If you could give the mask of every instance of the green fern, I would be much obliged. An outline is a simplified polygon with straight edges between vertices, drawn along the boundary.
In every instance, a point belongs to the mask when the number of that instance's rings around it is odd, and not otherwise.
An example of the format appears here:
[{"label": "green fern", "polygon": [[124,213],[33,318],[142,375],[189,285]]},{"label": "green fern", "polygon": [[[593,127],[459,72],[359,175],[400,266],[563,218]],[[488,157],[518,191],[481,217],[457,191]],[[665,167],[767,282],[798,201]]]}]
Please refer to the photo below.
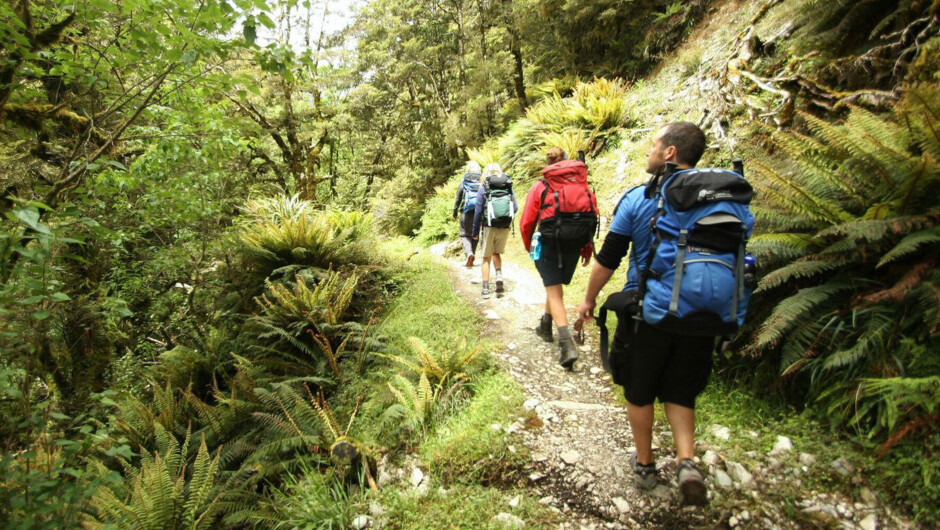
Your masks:
[{"label": "green fern", "polygon": [[936,333],[940,328],[940,273],[934,251],[940,241],[940,210],[935,199],[940,195],[940,134],[940,105],[936,88],[918,88],[906,96],[893,116],[881,116],[852,107],[844,123],[834,124],[805,113],[801,118],[813,136],[787,132],[771,133],[783,158],[774,162],[754,162],[760,201],[756,208],[758,225],[767,231],[754,237],[752,247],[772,268],[761,278],[754,302],[757,313],[764,306],[767,315],[745,351],[778,359],[781,373],[794,381],[805,380],[809,388],[808,399],[818,399],[833,420],[845,424],[882,425],[879,435],[890,435],[898,421],[886,417],[895,405],[887,400],[905,400],[903,384],[893,386],[901,393],[867,393],[861,408],[848,407],[846,400],[859,381],[898,377],[899,373],[930,378],[940,375],[940,363],[930,362],[927,352],[940,348]]},{"label": "green fern", "polygon": [[[120,461],[127,477],[123,481],[107,482],[99,488],[89,502],[91,510],[83,524],[84,528],[99,529],[116,527],[153,529],[182,528],[212,528],[218,526],[225,515],[233,509],[250,505],[253,497],[247,480],[223,480],[220,472],[218,451],[212,457],[203,438],[200,443],[190,472],[188,465],[189,432],[181,445],[175,437],[158,424],[155,430],[158,449],[152,453],[144,452],[138,467],[125,460]],[[102,474],[108,470],[100,463],[96,466]],[[229,499],[229,503],[223,503],[223,499]]]}]

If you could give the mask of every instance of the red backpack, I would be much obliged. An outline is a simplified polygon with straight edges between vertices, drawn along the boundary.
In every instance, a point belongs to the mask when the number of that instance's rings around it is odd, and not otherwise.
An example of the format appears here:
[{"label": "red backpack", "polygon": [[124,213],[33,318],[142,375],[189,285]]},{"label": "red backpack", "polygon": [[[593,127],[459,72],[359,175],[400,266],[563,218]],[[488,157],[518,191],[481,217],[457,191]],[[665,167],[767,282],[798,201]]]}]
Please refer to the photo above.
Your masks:
[{"label": "red backpack", "polygon": [[542,169],[544,187],[541,197],[538,217],[539,231],[543,240],[552,240],[559,253],[559,267],[562,266],[561,253],[566,252],[576,252],[591,243],[598,228],[598,209],[595,195],[589,187],[587,181],[587,168],[583,161],[576,160],[565,160]]}]

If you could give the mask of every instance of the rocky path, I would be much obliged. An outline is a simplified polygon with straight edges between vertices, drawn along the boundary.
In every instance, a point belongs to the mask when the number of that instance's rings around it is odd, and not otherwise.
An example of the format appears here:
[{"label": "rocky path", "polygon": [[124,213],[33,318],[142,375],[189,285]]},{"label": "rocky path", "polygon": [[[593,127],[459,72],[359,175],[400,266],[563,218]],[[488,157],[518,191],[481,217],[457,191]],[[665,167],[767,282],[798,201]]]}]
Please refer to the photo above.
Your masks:
[{"label": "rocky path", "polygon": [[[789,521],[788,510],[800,510],[821,527],[871,530],[909,526],[880,505],[872,492],[863,486],[859,499],[807,490],[805,498],[791,499],[785,504],[762,500],[760,491],[786,481],[799,486],[800,475],[818,464],[811,454],[794,454],[791,442],[783,436],[769,454],[754,455],[748,465],[724,459],[722,443],[733,444],[730,429],[715,424],[696,442],[711,501],[709,508],[678,507],[673,444],[668,426],[658,420],[654,430],[654,445],[661,485],[649,493],[634,487],[628,458],[634,447],[623,402],[614,395],[618,391],[600,365],[596,345],[590,341],[582,347],[581,357],[571,373],[557,365],[558,346],[541,341],[532,330],[543,311],[544,290],[532,264],[503,263],[507,291],[504,296],[482,300],[479,265],[467,269],[444,243],[431,250],[452,266],[455,289],[477,306],[488,321],[486,336],[504,345],[494,353],[503,367],[518,381],[526,396],[525,407],[535,412],[542,424],[536,428],[519,423],[504,427],[521,438],[533,456],[526,472],[539,501],[565,515],[562,529],[731,527],[784,528],[804,526]],[[828,464],[838,473],[852,473],[848,461]],[[572,324],[578,300],[566,300]],[[758,436],[754,433],[733,433],[737,436]]]}]

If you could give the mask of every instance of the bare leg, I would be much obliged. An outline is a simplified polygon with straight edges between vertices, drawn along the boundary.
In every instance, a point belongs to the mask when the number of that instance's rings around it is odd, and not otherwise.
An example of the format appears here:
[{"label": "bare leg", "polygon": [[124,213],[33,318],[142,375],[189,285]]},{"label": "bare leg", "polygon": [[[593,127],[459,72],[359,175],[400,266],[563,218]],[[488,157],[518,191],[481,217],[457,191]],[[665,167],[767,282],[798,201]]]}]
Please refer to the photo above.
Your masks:
[{"label": "bare leg", "polygon": [[497,270],[501,270],[501,255],[497,253],[494,253],[492,257],[493,264],[495,269]]},{"label": "bare leg", "polygon": [[482,278],[483,282],[488,282],[490,274],[490,265],[491,257],[484,257],[482,264]]},{"label": "bare leg", "polygon": [[694,447],[694,435],[695,413],[693,409],[672,403],[665,403],[665,410],[667,418],[671,426],[674,440],[676,445],[677,457],[677,461],[688,458],[693,458],[695,454]]},{"label": "bare leg", "polygon": [[568,325],[566,311],[564,305],[562,284],[545,287],[547,296],[546,307],[547,313],[551,314],[556,327],[560,328]]},{"label": "bare leg", "polygon": [[638,406],[627,402],[628,418],[631,428],[637,453],[637,462],[640,464],[650,464],[655,462],[652,453],[652,429],[654,418],[654,408],[653,404],[642,406]]}]

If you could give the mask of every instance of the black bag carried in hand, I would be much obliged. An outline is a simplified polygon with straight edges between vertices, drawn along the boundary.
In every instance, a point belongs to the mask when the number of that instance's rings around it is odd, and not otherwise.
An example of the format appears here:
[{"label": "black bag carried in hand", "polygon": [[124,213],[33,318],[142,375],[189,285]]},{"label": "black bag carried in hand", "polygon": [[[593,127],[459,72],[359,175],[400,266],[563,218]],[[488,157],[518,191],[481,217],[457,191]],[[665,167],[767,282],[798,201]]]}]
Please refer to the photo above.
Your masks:
[{"label": "black bag carried in hand", "polygon": [[635,290],[617,292],[609,296],[601,307],[596,319],[597,323],[600,328],[600,355],[603,368],[607,373],[611,373],[611,368],[609,356],[609,334],[606,326],[607,312],[610,311],[616,313],[619,320],[630,319],[638,310],[638,292]]}]

